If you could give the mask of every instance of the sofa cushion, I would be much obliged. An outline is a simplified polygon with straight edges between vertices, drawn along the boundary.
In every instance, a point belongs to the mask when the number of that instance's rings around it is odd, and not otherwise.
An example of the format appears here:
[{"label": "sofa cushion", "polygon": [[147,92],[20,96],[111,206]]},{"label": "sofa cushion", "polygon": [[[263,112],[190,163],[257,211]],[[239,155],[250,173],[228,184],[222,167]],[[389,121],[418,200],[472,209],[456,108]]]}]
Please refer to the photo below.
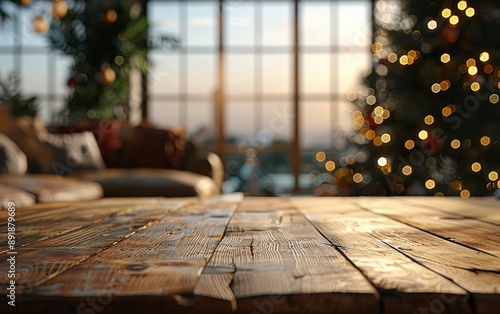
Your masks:
[{"label": "sofa cushion", "polygon": [[0,174],[24,174],[27,170],[27,157],[13,141],[8,137],[0,132]]},{"label": "sofa cushion", "polygon": [[93,169],[103,169],[105,166],[96,141],[94,135],[90,132],[81,132],[83,133],[63,134],[48,134],[40,139],[40,154],[38,157],[39,170],[43,173],[53,173],[61,175],[80,170]]},{"label": "sofa cushion", "polygon": [[75,178],[64,177],[56,175],[25,175],[21,176],[9,175],[4,175],[0,176],[0,184],[6,185],[20,189],[35,195],[38,202],[43,203],[71,201],[78,201],[98,199],[102,197],[102,189],[100,185],[96,183],[83,181]]},{"label": "sofa cushion", "polygon": [[182,169],[184,159],[185,141],[181,131],[161,129],[146,124],[137,126],[132,128],[124,141],[124,151],[129,162],[128,168],[149,168],[172,169]]},{"label": "sofa cushion", "polygon": [[28,168],[30,172],[38,172],[38,164],[37,160],[40,155],[38,138],[41,136],[45,136],[48,132],[42,121],[37,117],[32,117],[24,116],[15,118],[8,116],[8,106],[0,106],[0,133],[3,133],[9,137],[26,155],[28,162]]},{"label": "sofa cushion", "polygon": [[11,186],[0,184],[0,209],[8,209],[8,202],[13,202],[16,207],[20,207],[33,205],[35,202],[35,196],[20,189]]},{"label": "sofa cushion", "polygon": [[99,171],[81,171],[70,174],[85,180],[97,182],[103,187],[105,197],[187,197],[192,196],[207,197],[219,194],[219,189],[215,183],[211,178],[201,175],[185,171],[166,169],[134,168],[136,169],[107,169]]}]

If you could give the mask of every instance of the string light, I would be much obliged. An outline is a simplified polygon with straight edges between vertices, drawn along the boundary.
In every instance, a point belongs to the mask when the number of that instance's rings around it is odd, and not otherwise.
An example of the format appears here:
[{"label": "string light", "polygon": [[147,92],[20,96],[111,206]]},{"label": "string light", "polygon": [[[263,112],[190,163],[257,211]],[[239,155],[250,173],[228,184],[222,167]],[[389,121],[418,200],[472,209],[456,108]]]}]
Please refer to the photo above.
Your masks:
[{"label": "string light", "polygon": [[413,140],[407,140],[405,143],[405,148],[409,150],[413,149],[415,146],[415,144]]},{"label": "string light", "polygon": [[488,177],[491,181],[495,181],[498,180],[499,177],[497,172],[495,171],[491,171],[488,176]]},{"label": "string light", "polygon": [[450,24],[454,26],[458,24],[459,23],[459,19],[458,16],[454,15],[452,16],[451,16],[449,20]]},{"label": "string light", "polygon": [[483,136],[480,140],[481,145],[486,146],[488,146],[490,144],[491,140],[488,136]]},{"label": "string light", "polygon": [[453,149],[457,149],[459,148],[461,144],[459,140],[457,139],[455,139],[451,141],[451,146]]},{"label": "string light", "polygon": [[491,96],[490,94],[489,101],[493,104],[494,104],[498,103],[499,99],[499,98],[498,94],[492,94]]},{"label": "string light", "polygon": [[335,162],[331,161],[327,161],[325,165],[325,169],[330,172],[334,170],[336,167],[336,166]]},{"label": "string light", "polygon": [[435,181],[431,179],[427,180],[425,184],[426,188],[430,190],[435,188]]},{"label": "string light", "polygon": [[448,8],[446,8],[442,10],[442,16],[445,18],[449,18],[451,15],[451,10]]},{"label": "string light", "polygon": [[437,28],[437,22],[435,20],[430,20],[427,24],[427,28],[428,26],[429,30],[433,30]]},{"label": "string light", "polygon": [[428,132],[425,130],[421,130],[418,135],[418,137],[422,140],[426,140],[428,137]]},{"label": "string light", "polygon": [[402,173],[407,176],[409,176],[412,172],[413,171],[411,166],[407,165],[402,168]]},{"label": "string light", "polygon": [[467,8],[467,11],[466,9],[465,14],[469,17],[471,17],[475,15],[475,11],[474,8]]},{"label": "string light", "polygon": [[377,160],[377,164],[381,167],[383,167],[387,165],[388,163],[388,161],[386,157],[381,157]]},{"label": "string light", "polygon": [[357,173],[353,175],[353,180],[354,182],[359,184],[360,183],[363,181],[363,175],[359,173]]},{"label": "string light", "polygon": [[434,122],[434,117],[431,115],[427,115],[424,119],[425,124],[430,125],[432,125]]},{"label": "string light", "polygon": [[465,199],[466,199],[470,198],[470,192],[467,190],[462,190],[460,194],[461,197]]},{"label": "string light", "polygon": [[476,173],[482,170],[480,169],[482,168],[480,163],[476,162],[474,162],[471,166],[472,171],[476,172]]},{"label": "string light", "polygon": [[465,1],[460,1],[457,5],[458,9],[462,10],[462,11],[466,9],[467,7],[467,2]]},{"label": "string light", "polygon": [[480,55],[479,59],[481,60],[479,61],[486,62],[488,61],[490,57],[488,52],[482,52]]},{"label": "string light", "polygon": [[447,53],[443,53],[445,54],[441,55],[441,62],[445,63],[445,64],[449,62],[451,59],[450,55]]},{"label": "string light", "polygon": [[317,152],[316,155],[316,160],[319,162],[324,162],[326,158],[326,156],[325,152],[319,151],[321,152]]}]

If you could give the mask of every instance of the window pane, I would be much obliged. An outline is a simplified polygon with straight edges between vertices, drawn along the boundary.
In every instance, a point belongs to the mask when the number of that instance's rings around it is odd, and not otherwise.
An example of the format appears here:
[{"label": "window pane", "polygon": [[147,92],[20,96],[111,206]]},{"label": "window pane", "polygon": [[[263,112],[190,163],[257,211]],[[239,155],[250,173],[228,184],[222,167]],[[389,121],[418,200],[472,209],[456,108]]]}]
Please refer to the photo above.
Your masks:
[{"label": "window pane", "polygon": [[47,124],[51,124],[55,122],[58,115],[60,111],[64,108],[66,103],[63,97],[52,101],[46,100],[39,101],[39,110],[38,114],[40,118],[43,122]]},{"label": "window pane", "polygon": [[218,2],[212,1],[206,1],[202,2],[190,2],[187,4],[188,22],[188,31],[187,46],[206,46],[215,47],[217,42],[216,31],[218,25],[216,11],[217,13]]},{"label": "window pane", "polygon": [[300,73],[301,92],[307,94],[330,93],[331,87],[331,59],[330,54],[305,54],[301,56],[301,75]]},{"label": "window pane", "polygon": [[330,7],[329,3],[321,2],[317,2],[303,1],[301,3],[300,18],[301,40],[300,44],[303,46],[326,46],[330,45],[330,32],[331,26],[330,11]]},{"label": "window pane", "polygon": [[14,37],[15,39],[14,32],[14,27],[12,21],[8,21],[0,26],[0,47],[9,46],[13,46],[14,44]]},{"label": "window pane", "polygon": [[150,94],[179,94],[179,58],[178,54],[171,54],[156,52],[150,52],[149,56],[152,66],[149,72],[149,78],[148,83]]},{"label": "window pane", "polygon": [[262,23],[263,37],[262,42],[263,46],[290,46],[292,43],[292,2],[286,2],[284,3],[263,3],[262,6],[263,13],[262,18]]},{"label": "window pane", "polygon": [[232,139],[243,140],[254,135],[254,104],[249,102],[227,102],[226,105],[226,132],[228,139]]},{"label": "window pane", "polygon": [[149,119],[155,124],[161,127],[175,127],[180,125],[180,112],[179,103],[175,101],[175,103],[157,100],[154,99],[150,101],[150,106]]},{"label": "window pane", "polygon": [[1,79],[5,79],[7,75],[11,74],[14,70],[14,58],[13,54],[0,54],[0,77]]},{"label": "window pane", "polygon": [[228,54],[226,60],[226,78],[227,94],[231,95],[238,94],[250,95],[254,93],[254,55]]},{"label": "window pane", "polygon": [[187,104],[187,125],[184,127],[189,137],[193,137],[201,142],[205,142],[213,138],[214,113],[213,108],[213,103],[209,102],[191,102]]},{"label": "window pane", "polygon": [[[38,46],[47,47],[49,46],[49,42],[45,35],[34,32],[32,26],[32,22],[35,17],[39,16],[41,12],[48,9],[50,13],[50,3],[43,1],[35,1],[31,4],[29,9],[24,9],[20,10],[21,30],[21,43],[26,46]],[[50,23],[50,20],[47,21]]]},{"label": "window pane", "polygon": [[228,46],[253,46],[255,40],[254,27],[255,29],[254,14],[254,5],[252,4],[241,3],[233,6],[230,10],[225,11],[225,29]]},{"label": "window pane", "polygon": [[55,90],[56,94],[61,95],[67,95],[69,91],[67,84],[68,79],[70,75],[70,67],[73,61],[73,59],[67,56],[61,55],[56,55],[56,65],[55,76],[56,74],[55,82],[56,80],[55,86]]},{"label": "window pane", "polygon": [[263,55],[262,59],[263,75],[263,83],[262,81],[263,94],[290,94],[291,92],[292,79],[291,62],[291,58],[290,54],[270,54],[268,55]]},{"label": "window pane", "polygon": [[[158,46],[159,42],[163,38],[175,39],[179,40],[181,45],[185,45],[185,38],[180,38],[179,8],[179,4],[174,2],[151,1],[148,5],[148,17],[150,25],[149,31],[154,43],[157,43],[153,46]],[[171,41],[167,46],[174,45]],[[160,46],[165,47],[165,43]]]},{"label": "window pane", "polygon": [[339,2],[338,21],[338,44],[344,46],[367,46],[371,45],[371,3],[368,1],[362,1],[350,2],[345,1]]},{"label": "window pane", "polygon": [[262,123],[263,128],[272,141],[278,141],[283,142],[290,143],[292,139],[293,125],[294,117],[291,105],[291,103],[287,102],[271,102],[267,103],[264,103],[262,107],[263,118]]},{"label": "window pane", "polygon": [[331,107],[329,102],[303,102],[300,109],[301,111],[301,132],[300,137],[302,149],[327,148],[331,146],[330,131],[331,133]]},{"label": "window pane", "polygon": [[351,89],[355,89],[360,86],[362,82],[362,78],[367,75],[369,71],[371,66],[370,60],[370,56],[367,52],[366,54],[360,53],[341,53],[336,56],[337,60],[339,76],[338,84],[340,93],[344,94]]},{"label": "window pane", "polygon": [[48,56],[44,54],[38,55],[23,55],[22,60],[21,81],[21,90],[28,95],[33,94],[47,94],[48,92],[47,80],[48,62]]},{"label": "window pane", "polygon": [[192,54],[188,56],[188,72],[187,76],[188,82],[188,93],[193,94],[203,94],[210,95],[212,98],[215,93],[216,72],[216,62],[217,60],[214,54]]}]

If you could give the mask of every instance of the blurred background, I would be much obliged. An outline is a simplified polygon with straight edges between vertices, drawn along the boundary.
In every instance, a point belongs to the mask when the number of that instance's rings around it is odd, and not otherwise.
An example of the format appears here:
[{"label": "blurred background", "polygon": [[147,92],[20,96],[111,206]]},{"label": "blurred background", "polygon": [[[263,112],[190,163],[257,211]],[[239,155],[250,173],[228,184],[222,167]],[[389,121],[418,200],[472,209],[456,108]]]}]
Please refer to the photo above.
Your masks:
[{"label": "blurred background", "polygon": [[244,0],[194,1],[143,0],[139,1],[57,1],[5,0],[0,2],[2,21],[0,29],[0,76],[4,100],[18,94],[19,110],[38,116],[48,125],[70,124],[83,119],[114,119],[132,122],[147,119],[159,127],[180,129],[204,150],[216,152],[224,163],[226,175],[223,187],[224,192],[243,191],[258,195],[274,195],[283,193],[325,195],[459,195],[465,198],[475,195],[490,195],[500,188],[500,113],[498,96],[500,71],[500,6],[496,1],[364,0],[303,1],[299,0],[248,1]]}]

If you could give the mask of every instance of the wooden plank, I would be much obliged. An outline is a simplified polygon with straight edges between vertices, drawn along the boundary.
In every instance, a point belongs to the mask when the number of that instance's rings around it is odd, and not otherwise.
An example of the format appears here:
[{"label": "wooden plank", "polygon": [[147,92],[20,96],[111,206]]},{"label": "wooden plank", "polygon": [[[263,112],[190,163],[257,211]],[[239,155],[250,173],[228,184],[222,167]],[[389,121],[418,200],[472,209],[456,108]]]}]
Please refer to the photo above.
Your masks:
[{"label": "wooden plank", "polygon": [[[458,244],[403,224],[382,216],[365,211],[371,222],[367,221],[370,225],[369,233],[383,243],[390,246],[402,254],[449,279],[472,294],[470,303],[475,313],[492,313],[499,304],[498,290],[500,292],[500,258]],[[385,199],[386,207],[397,211],[399,201],[395,199]],[[368,209],[374,200],[367,198],[359,200],[360,205]]]},{"label": "wooden plank", "polygon": [[[156,201],[152,200],[146,203],[140,202],[139,204],[128,203],[128,204],[112,202],[107,202],[101,205],[101,202],[91,205],[65,207],[43,212],[25,217],[22,215],[16,215],[16,246],[19,247],[57,235],[69,232],[76,229],[89,224],[97,223],[114,215],[122,215],[133,210],[140,204],[148,204],[152,206]],[[177,200],[171,201],[173,206],[178,207],[184,201]],[[2,245],[0,253],[4,253],[7,249],[6,245]],[[8,228],[4,228],[4,234]],[[78,213],[76,217],[74,213]]]},{"label": "wooden plank", "polygon": [[[371,235],[370,231],[379,220],[355,206],[352,200],[348,199],[344,202],[323,198],[292,198],[291,202],[314,224],[329,241],[339,248],[365,275],[377,288],[381,292],[383,313],[412,313],[417,311],[421,308],[429,308],[429,304],[433,303],[433,307],[438,306],[444,309],[439,313],[472,313],[467,303],[467,292],[444,277],[411,260],[411,259],[379,241]],[[454,302],[446,302],[452,298]],[[442,294],[448,297],[442,299]]]},{"label": "wooden plank", "polygon": [[[188,296],[192,294],[204,266],[225,232],[226,225],[242,199],[242,194],[235,197],[221,197],[215,203],[213,199],[205,202],[191,202],[160,221],[141,230],[112,247],[97,254],[64,273],[31,290],[28,296],[61,297],[68,297],[80,299],[98,294],[111,297],[112,301],[106,303],[107,310],[117,312],[131,309],[121,307],[125,301],[130,305],[129,297],[135,295],[164,296],[164,300],[153,308],[148,307],[148,311],[156,310],[167,303],[169,312],[184,312],[195,305]],[[39,305],[32,300],[30,308],[43,309],[43,312],[52,311],[55,304],[48,302]],[[84,303],[84,305],[77,304],[70,312],[91,310],[90,306]],[[142,304],[144,300],[138,300]]]},{"label": "wooden plank", "polygon": [[[56,276],[80,263],[86,259],[124,239],[152,222],[160,219],[173,210],[169,207],[138,205],[131,211],[123,214],[110,217],[95,224],[88,225],[69,232],[22,247],[17,248],[16,260],[21,262],[17,263],[16,276],[17,292],[21,293],[27,289],[34,287]],[[0,286],[4,287],[9,281],[7,274],[9,267],[7,260],[7,253],[2,253],[0,259]]]},{"label": "wooden plank", "polygon": [[484,198],[483,204],[478,204],[472,200],[477,198],[465,199],[462,199],[458,197],[404,197],[403,202],[410,202],[424,207],[428,207],[440,211],[453,214],[458,214],[465,217],[472,218],[491,224],[500,225],[500,202],[493,198]]},{"label": "wooden plank", "polygon": [[[377,292],[355,267],[350,264],[305,218],[287,200],[272,198],[250,198],[245,200],[228,225],[226,234],[216,249],[205,269],[195,290],[196,295],[225,300],[238,312],[251,312],[259,310],[252,300],[256,297],[270,298],[274,295],[285,295],[285,301],[273,305],[273,313],[309,313],[332,312],[372,313],[378,310]],[[203,307],[210,307],[208,303],[203,303]]]},{"label": "wooden plank", "polygon": [[415,227],[457,243],[500,257],[500,226],[495,225],[471,218],[465,217],[459,214],[442,212],[431,209],[405,201],[401,199],[393,199],[397,204],[397,211],[392,208],[388,208],[386,200],[376,199],[368,199],[369,205],[365,209],[377,214],[383,215],[393,219]]}]

